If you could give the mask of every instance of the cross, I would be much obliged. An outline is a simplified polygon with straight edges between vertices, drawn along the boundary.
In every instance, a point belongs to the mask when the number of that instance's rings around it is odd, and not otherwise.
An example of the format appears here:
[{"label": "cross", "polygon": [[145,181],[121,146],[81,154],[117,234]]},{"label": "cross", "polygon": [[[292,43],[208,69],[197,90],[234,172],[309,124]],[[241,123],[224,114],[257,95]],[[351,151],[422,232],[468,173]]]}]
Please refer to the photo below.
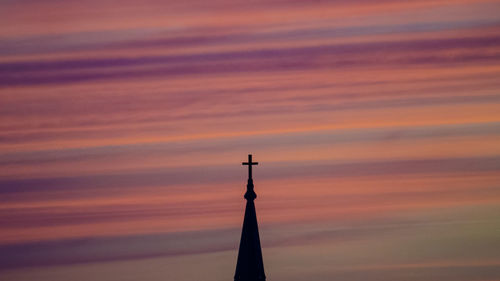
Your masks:
[{"label": "cross", "polygon": [[248,165],[249,167],[249,179],[252,179],[252,166],[254,165],[258,165],[258,162],[252,162],[252,156],[250,153],[248,156],[248,162],[243,162],[242,165]]}]

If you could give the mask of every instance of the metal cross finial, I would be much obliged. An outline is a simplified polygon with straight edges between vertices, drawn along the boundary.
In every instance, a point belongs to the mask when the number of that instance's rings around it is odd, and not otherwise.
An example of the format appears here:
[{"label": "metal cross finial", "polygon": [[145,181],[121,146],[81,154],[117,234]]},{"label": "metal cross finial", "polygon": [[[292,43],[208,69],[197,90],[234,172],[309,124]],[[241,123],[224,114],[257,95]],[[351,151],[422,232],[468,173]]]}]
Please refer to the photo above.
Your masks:
[{"label": "metal cross finial", "polygon": [[258,162],[252,162],[252,156],[250,153],[248,156],[248,162],[243,162],[242,165],[248,165],[249,167],[249,179],[252,179],[252,166],[254,165],[258,165]]}]

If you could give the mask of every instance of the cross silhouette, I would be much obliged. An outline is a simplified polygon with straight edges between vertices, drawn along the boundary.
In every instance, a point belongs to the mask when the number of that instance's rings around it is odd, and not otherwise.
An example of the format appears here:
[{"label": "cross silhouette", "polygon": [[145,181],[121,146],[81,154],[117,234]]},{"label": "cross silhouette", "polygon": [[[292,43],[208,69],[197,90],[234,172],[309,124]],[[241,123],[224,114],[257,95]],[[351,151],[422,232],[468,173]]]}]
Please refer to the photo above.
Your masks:
[{"label": "cross silhouette", "polygon": [[258,162],[252,162],[252,156],[250,153],[248,156],[248,162],[243,162],[242,165],[248,165],[249,167],[249,179],[252,179],[252,166],[254,165],[258,165]]}]

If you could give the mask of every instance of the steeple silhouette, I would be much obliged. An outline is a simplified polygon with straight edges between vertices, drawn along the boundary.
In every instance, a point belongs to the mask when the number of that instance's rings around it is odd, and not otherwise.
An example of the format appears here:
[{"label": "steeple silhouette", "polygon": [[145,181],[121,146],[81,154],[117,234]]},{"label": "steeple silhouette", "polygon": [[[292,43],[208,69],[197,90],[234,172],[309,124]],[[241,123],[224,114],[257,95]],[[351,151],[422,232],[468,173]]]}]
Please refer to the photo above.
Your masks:
[{"label": "steeple silhouette", "polygon": [[258,162],[252,162],[252,156],[251,153],[248,157],[248,162],[241,163],[244,165],[248,165],[249,171],[249,176],[247,186],[247,190],[244,197],[247,200],[242,232],[240,243],[235,275],[234,280],[237,281],[263,281],[266,279],[264,269],[257,220],[254,202],[256,195],[254,188],[252,176],[252,166],[258,164]]}]

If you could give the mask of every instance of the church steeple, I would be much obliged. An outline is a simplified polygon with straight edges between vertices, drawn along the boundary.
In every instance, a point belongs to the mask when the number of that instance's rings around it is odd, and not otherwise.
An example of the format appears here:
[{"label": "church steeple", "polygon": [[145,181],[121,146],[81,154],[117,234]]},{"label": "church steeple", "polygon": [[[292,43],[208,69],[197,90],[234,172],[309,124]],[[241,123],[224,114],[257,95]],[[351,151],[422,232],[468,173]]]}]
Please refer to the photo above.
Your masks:
[{"label": "church steeple", "polygon": [[247,201],[239,250],[234,281],[263,281],[266,279],[264,271],[262,255],[256,214],[254,200],[256,197],[254,190],[252,175],[252,165],[258,165],[258,162],[252,162],[252,157],[251,153],[248,157],[248,161],[241,164],[249,166],[249,176],[247,184],[247,190],[244,197]]}]

